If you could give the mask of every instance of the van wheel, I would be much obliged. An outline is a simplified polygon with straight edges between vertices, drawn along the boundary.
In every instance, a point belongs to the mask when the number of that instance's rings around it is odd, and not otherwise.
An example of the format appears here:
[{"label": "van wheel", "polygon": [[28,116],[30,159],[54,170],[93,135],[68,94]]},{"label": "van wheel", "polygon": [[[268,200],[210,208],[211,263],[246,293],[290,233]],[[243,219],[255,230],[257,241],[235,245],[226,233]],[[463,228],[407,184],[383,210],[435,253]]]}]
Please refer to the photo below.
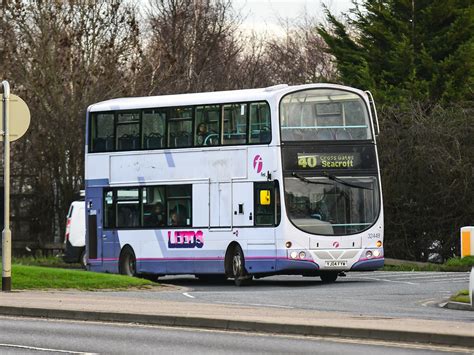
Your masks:
[{"label": "van wheel", "polygon": [[81,254],[80,259],[80,263],[83,269],[87,269],[87,261],[86,250],[84,249]]},{"label": "van wheel", "polygon": [[252,276],[247,274],[245,268],[245,264],[244,255],[241,247],[237,245],[234,249],[232,257],[232,275],[234,279],[235,286],[243,286],[248,284],[252,280]]},{"label": "van wheel", "polygon": [[132,276],[136,276],[136,259],[135,255],[133,251],[130,247],[126,246],[122,251],[120,255],[119,264],[119,273],[123,275]]}]

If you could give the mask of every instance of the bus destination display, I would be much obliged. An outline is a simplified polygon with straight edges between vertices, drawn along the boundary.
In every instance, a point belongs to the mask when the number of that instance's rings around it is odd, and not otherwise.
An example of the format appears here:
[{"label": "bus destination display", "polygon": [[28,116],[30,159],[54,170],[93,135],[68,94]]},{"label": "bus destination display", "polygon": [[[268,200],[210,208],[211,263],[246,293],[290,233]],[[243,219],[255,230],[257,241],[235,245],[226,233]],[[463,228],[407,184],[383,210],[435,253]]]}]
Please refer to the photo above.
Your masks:
[{"label": "bus destination display", "polygon": [[324,168],[337,169],[354,168],[358,166],[360,162],[360,153],[325,153],[321,154],[309,153],[297,153],[297,164],[299,169],[313,169]]}]

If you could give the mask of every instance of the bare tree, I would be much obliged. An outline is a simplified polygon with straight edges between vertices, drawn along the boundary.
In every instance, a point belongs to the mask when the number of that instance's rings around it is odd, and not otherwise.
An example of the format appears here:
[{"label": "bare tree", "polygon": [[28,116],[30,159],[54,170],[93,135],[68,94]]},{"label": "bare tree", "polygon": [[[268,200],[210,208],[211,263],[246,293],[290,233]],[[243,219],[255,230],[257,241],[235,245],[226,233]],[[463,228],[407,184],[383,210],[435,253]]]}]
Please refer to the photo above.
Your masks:
[{"label": "bare tree", "polygon": [[331,62],[331,56],[326,53],[326,46],[324,40],[316,33],[316,20],[306,16],[298,23],[280,20],[280,24],[285,30],[285,35],[282,37],[274,37],[269,39],[266,44],[267,65],[271,74],[271,81],[275,83],[301,84],[305,83],[326,82],[334,81],[336,77],[336,72],[335,68]]},{"label": "bare tree", "polygon": [[239,17],[233,13],[230,1],[193,0],[151,0],[148,16],[150,37],[147,42],[147,48],[144,54],[144,62],[142,67],[144,90],[146,94],[205,91],[211,91],[228,87],[228,77],[242,48],[236,39],[236,34]]},{"label": "bare tree", "polygon": [[57,1],[28,1],[16,0],[5,6],[2,27],[4,31],[4,64],[0,69],[3,77],[10,79],[15,93],[23,97],[28,104],[32,114],[31,128],[25,138],[15,144],[16,156],[16,173],[22,176],[30,176],[34,198],[29,212],[37,233],[42,240],[51,240],[64,230],[64,216],[70,202],[83,184],[85,113],[87,106],[103,99],[121,95],[132,89],[130,85],[140,56],[139,30],[137,25],[135,8],[118,1],[95,1],[79,0],[63,2]]}]

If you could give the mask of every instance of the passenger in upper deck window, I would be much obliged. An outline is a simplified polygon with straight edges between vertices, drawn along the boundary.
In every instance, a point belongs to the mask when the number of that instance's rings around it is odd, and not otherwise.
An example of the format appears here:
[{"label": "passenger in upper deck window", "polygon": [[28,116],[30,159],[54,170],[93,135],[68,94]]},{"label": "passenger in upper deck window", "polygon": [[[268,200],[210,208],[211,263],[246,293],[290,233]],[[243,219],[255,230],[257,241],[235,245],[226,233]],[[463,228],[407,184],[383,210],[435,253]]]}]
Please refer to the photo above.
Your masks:
[{"label": "passenger in upper deck window", "polygon": [[209,135],[206,123],[202,122],[198,125],[198,126],[196,134],[197,136],[197,140],[196,138],[197,145],[204,145],[206,142],[207,144],[206,139],[208,136]]}]

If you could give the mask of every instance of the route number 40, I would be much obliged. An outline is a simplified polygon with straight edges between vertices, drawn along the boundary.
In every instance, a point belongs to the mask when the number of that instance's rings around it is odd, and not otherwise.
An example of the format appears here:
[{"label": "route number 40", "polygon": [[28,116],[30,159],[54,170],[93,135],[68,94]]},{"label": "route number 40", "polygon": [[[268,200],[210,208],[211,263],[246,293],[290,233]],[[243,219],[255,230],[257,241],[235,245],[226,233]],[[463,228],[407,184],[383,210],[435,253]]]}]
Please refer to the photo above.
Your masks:
[{"label": "route number 40", "polygon": [[311,168],[315,168],[317,164],[317,161],[316,156],[299,156],[298,159],[298,166],[302,168],[307,168],[307,167]]}]

